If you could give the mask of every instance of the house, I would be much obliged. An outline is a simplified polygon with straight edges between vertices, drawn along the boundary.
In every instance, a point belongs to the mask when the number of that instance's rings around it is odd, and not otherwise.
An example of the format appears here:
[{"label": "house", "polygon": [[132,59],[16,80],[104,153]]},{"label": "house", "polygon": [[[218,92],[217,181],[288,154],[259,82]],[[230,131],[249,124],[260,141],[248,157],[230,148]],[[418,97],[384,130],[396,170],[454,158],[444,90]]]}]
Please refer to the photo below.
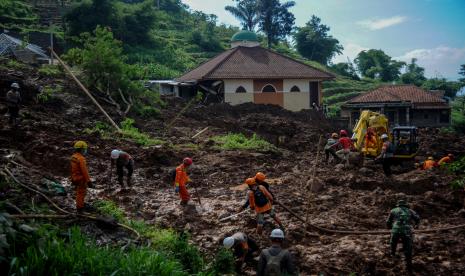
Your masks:
[{"label": "house", "polygon": [[204,63],[176,79],[177,85],[177,96],[193,96],[199,90],[211,96],[218,101],[223,101],[235,105],[250,102],[260,104],[271,104],[278,105],[292,111],[296,111],[322,105],[322,81],[334,79],[334,75],[268,49],[261,47],[256,34],[249,31],[242,31],[235,34],[231,40],[231,48]]},{"label": "house", "polygon": [[391,125],[427,127],[444,127],[449,126],[451,118],[451,108],[447,100],[443,99],[444,91],[427,91],[414,85],[385,85],[356,97],[350,100],[341,107],[341,117],[349,118],[349,128],[353,127],[359,117],[362,110],[369,110],[385,114],[388,118]]},{"label": "house", "polygon": [[40,46],[30,43],[26,43],[19,39],[13,37],[3,32],[0,36],[0,56],[13,57],[23,62],[30,63],[49,63],[49,57],[46,53]]}]

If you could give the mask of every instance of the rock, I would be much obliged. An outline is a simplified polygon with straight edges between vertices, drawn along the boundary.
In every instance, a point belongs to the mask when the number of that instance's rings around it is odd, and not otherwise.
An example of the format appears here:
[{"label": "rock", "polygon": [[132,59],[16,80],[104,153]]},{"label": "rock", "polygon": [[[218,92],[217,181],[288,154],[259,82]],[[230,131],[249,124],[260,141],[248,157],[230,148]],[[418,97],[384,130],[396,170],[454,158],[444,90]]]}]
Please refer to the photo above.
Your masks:
[{"label": "rock", "polygon": [[334,166],[335,171],[338,172],[342,171],[344,168],[344,164],[338,164]]},{"label": "rock", "polygon": [[359,172],[364,175],[367,176],[369,176],[373,174],[373,170],[370,169],[365,167],[363,167],[359,169]]}]

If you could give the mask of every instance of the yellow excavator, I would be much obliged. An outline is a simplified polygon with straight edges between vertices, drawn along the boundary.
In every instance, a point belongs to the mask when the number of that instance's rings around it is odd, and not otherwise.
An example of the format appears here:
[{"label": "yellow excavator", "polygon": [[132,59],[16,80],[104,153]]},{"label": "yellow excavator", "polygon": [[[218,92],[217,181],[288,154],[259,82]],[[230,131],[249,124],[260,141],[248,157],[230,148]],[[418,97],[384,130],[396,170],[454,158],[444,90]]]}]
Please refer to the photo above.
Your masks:
[{"label": "yellow excavator", "polygon": [[381,134],[388,134],[390,140],[394,146],[394,159],[413,159],[417,154],[419,148],[417,138],[417,128],[413,126],[404,126],[394,127],[391,134],[389,131],[389,122],[387,117],[383,114],[367,110],[362,111],[359,119],[353,130],[353,135],[354,145],[358,152],[362,153],[362,156],[374,158],[378,156],[381,152],[382,147]]}]

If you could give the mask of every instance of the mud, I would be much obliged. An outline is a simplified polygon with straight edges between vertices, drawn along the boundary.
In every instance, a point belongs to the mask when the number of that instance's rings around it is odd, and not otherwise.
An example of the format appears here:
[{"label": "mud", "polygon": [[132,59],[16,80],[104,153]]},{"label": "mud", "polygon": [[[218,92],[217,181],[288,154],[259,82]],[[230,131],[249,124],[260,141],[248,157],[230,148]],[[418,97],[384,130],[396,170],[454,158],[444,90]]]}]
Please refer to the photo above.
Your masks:
[{"label": "mud", "polygon": [[[57,95],[55,104],[43,105],[36,103],[33,96],[42,80],[38,80],[24,93],[32,95],[21,111],[22,117],[19,129],[13,130],[7,126],[7,117],[0,117],[0,153],[5,156],[14,151],[16,155],[16,161],[25,167],[9,164],[15,173],[30,183],[39,184],[44,175],[57,179],[67,188],[68,196],[53,198],[62,206],[73,211],[73,195],[68,178],[68,161],[73,141],[80,139],[88,141],[90,148],[87,158],[91,176],[95,179],[95,189],[89,189],[88,202],[106,198],[114,200],[130,217],[144,220],[149,223],[189,232],[192,240],[207,256],[213,256],[220,246],[223,237],[236,231],[243,231],[255,238],[262,247],[270,245],[266,236],[274,226],[272,220],[268,220],[262,237],[255,234],[255,215],[250,212],[220,224],[219,219],[235,213],[245,200],[246,191],[234,188],[258,171],[266,173],[273,181],[272,189],[279,201],[304,218],[309,215],[311,223],[333,229],[377,230],[386,228],[385,218],[398,199],[407,199],[422,218],[420,229],[461,224],[465,223],[465,217],[461,211],[464,195],[462,191],[453,191],[447,186],[454,177],[439,169],[432,172],[414,171],[400,167],[394,168],[396,175],[391,178],[384,177],[380,165],[369,163],[364,171],[354,167],[344,169],[339,166],[327,165],[315,158],[319,136],[335,131],[318,113],[310,111],[292,113],[277,107],[248,104],[233,107],[223,104],[204,107],[196,106],[180,117],[169,131],[165,129],[186,103],[175,99],[166,99],[168,107],[162,111],[160,118],[148,121],[137,117],[137,126],[156,137],[160,137],[172,143],[157,147],[143,148],[130,141],[113,139],[106,140],[96,135],[86,134],[83,130],[104,119],[73,85],[64,80],[69,88],[65,93]],[[295,256],[302,275],[313,275],[319,273],[330,275],[357,273],[361,275],[397,275],[405,273],[402,259],[391,259],[388,254],[389,236],[327,235],[306,227],[279,206],[274,206],[286,229],[286,245]],[[463,248],[465,229],[441,233],[415,235],[414,270],[419,275],[463,275],[465,271]],[[281,154],[240,151],[218,151],[208,139],[212,136],[229,132],[256,133],[279,147]],[[131,190],[122,190],[115,182],[108,182],[109,154],[112,148],[124,149],[135,157],[136,167]],[[184,156],[192,156],[195,162],[191,170],[192,183],[188,188],[193,198],[188,207],[181,207],[177,196],[167,178],[169,170],[177,165]],[[458,137],[424,130],[419,137],[423,155],[433,152],[438,155],[451,152],[457,155],[464,154],[465,148]],[[102,244],[119,241],[124,233],[111,233],[96,226],[87,226],[86,231],[101,239]],[[309,181],[315,161],[317,190],[309,206]],[[4,72],[0,74],[0,86],[11,81],[11,75]],[[189,138],[206,126],[210,129],[196,139]],[[17,78],[25,83],[34,70]],[[320,236],[316,237],[307,235],[306,230]],[[253,269],[249,268],[245,273],[253,276]],[[0,111],[5,103],[0,99]],[[20,207],[29,202],[18,202]]]}]

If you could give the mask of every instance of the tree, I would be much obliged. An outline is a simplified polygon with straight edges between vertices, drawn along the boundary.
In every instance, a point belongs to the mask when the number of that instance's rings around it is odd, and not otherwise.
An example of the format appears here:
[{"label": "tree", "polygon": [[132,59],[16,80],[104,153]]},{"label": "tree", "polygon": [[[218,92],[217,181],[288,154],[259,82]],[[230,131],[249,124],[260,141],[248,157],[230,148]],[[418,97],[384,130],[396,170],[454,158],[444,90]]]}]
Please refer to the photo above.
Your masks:
[{"label": "tree", "polygon": [[451,81],[447,81],[447,79],[443,78],[439,78],[434,78],[428,79],[423,83],[422,88],[423,88],[427,90],[441,90],[445,91],[445,96],[452,98],[456,98],[455,97],[458,91],[461,87],[461,83],[459,82]]},{"label": "tree", "polygon": [[355,68],[351,62],[347,63],[345,63],[341,62],[341,63],[334,64],[329,67],[336,73],[350,78],[354,80],[360,80],[359,76],[358,76]]},{"label": "tree", "polygon": [[28,3],[24,3],[24,1],[16,0],[0,0],[0,21],[1,25],[8,26],[11,24],[13,25],[28,26],[32,25],[38,22],[38,16],[34,12],[32,7]]},{"label": "tree", "polygon": [[281,4],[279,0],[258,0],[257,8],[258,12],[258,18],[259,26],[260,30],[266,34],[268,47],[269,48],[278,41],[283,39],[290,34],[294,25],[295,19],[294,15],[288,9],[296,5],[294,1],[285,2]]},{"label": "tree", "polygon": [[460,78],[459,81],[463,83],[464,86],[465,84],[465,64],[462,64],[459,71],[459,74],[463,76],[463,78]]},{"label": "tree", "polygon": [[406,65],[406,72],[400,76],[400,79],[402,83],[407,84],[413,84],[419,86],[421,86],[426,79],[424,75],[425,68],[424,70],[424,68],[417,65],[417,59],[412,57],[411,62],[411,63]]},{"label": "tree", "polygon": [[311,19],[304,27],[298,28],[294,36],[296,43],[296,48],[301,55],[311,60],[313,60],[323,64],[328,64],[334,55],[342,53],[343,47],[339,43],[339,41],[327,33],[331,30],[328,26],[321,24],[321,19],[312,14]]},{"label": "tree", "polygon": [[398,79],[400,74],[400,69],[405,66],[405,62],[396,61],[386,54],[381,50],[369,49],[371,50],[360,52],[357,56],[355,60],[358,69],[362,76],[374,79],[379,79],[383,81],[393,81]]},{"label": "tree", "polygon": [[251,31],[255,31],[254,30],[258,22],[257,5],[257,0],[233,0],[236,2],[236,6],[226,6],[225,9],[229,12],[241,22],[243,29]]},{"label": "tree", "polygon": [[98,26],[111,27],[115,37],[120,40],[131,45],[150,44],[151,40],[149,34],[153,27],[156,18],[155,9],[151,0],[147,0],[137,3],[126,4],[115,0],[94,0],[90,1],[84,1],[72,8],[65,16],[65,20],[68,26],[68,35],[78,37],[81,33],[92,32]]}]

